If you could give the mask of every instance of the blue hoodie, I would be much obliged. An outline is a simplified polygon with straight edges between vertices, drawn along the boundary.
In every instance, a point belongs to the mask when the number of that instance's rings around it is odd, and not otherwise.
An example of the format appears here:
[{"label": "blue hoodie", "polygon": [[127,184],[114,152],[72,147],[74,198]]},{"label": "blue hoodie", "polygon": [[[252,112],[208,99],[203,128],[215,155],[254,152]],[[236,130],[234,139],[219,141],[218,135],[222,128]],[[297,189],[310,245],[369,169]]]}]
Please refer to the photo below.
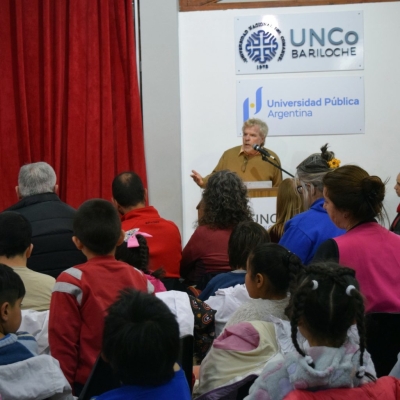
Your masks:
[{"label": "blue hoodie", "polygon": [[323,207],[324,199],[320,198],[315,201],[308,210],[295,216],[287,222],[284,227],[284,234],[278,243],[297,255],[301,259],[304,264],[308,264],[312,259],[320,244],[329,239],[332,239],[345,233],[345,230],[340,229],[335,226],[329,217],[326,211]]}]

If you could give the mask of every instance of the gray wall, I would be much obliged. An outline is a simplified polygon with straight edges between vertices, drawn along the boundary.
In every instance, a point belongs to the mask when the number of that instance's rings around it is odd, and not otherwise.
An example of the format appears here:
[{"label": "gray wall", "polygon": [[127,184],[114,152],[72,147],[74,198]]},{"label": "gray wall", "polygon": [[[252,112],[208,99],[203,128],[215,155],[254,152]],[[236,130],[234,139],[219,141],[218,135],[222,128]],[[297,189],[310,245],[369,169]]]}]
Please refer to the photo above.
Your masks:
[{"label": "gray wall", "polygon": [[157,208],[161,216],[174,221],[182,232],[182,195],[181,172],[181,143],[179,63],[178,0],[141,0],[139,4],[140,14],[140,31],[143,115],[144,133],[149,198],[150,204]]}]

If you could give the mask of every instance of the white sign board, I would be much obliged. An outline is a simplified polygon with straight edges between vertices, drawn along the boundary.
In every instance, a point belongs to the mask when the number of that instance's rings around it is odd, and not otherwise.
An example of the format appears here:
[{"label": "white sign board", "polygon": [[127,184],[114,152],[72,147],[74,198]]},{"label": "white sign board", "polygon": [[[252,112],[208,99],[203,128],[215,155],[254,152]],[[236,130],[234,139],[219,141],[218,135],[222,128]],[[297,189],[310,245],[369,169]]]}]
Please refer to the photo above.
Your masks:
[{"label": "white sign board", "polygon": [[276,223],[276,197],[257,197],[255,198],[249,198],[251,207],[254,213],[254,221],[262,225],[265,229],[269,229],[272,225]]},{"label": "white sign board", "polygon": [[338,70],[360,70],[364,68],[363,55],[364,36],[363,31],[363,11],[349,11],[347,12],[335,12],[304,14],[288,14],[264,15],[245,17],[237,17],[234,24],[235,38],[236,74],[254,74],[294,72]]},{"label": "white sign board", "polygon": [[364,133],[365,128],[364,109],[364,81],[362,76],[343,76],[341,77],[298,78],[270,79],[244,79],[237,82],[237,98],[236,102],[237,130],[238,137],[242,135],[241,129],[244,121],[254,117],[264,120],[269,127],[269,136],[331,135],[338,134],[349,134]]}]

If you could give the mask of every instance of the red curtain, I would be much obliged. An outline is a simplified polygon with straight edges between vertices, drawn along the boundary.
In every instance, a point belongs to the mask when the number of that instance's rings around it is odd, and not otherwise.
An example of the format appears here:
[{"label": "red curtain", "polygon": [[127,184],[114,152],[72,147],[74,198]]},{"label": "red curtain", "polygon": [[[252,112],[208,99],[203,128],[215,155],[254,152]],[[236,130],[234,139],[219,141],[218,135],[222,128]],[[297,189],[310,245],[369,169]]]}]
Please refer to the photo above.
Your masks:
[{"label": "red curtain", "polygon": [[134,170],[140,175],[146,186],[146,175],[140,103],[137,78],[132,3],[128,0],[0,0],[0,164],[2,180],[2,193],[0,197],[0,211],[16,202],[15,188],[20,166],[27,163],[45,161],[52,165],[57,173],[61,199],[74,207],[79,206],[86,199],[96,197],[110,199],[112,178],[122,170]]}]

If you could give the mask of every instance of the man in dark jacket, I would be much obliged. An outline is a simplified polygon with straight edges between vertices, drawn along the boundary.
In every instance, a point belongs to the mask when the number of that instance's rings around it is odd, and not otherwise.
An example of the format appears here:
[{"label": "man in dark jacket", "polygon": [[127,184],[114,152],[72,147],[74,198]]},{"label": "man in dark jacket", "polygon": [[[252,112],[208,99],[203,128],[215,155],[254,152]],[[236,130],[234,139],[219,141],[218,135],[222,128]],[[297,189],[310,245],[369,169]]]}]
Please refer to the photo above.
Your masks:
[{"label": "man in dark jacket", "polygon": [[56,175],[54,169],[48,164],[43,161],[22,166],[20,170],[16,189],[17,195],[20,201],[6,210],[18,212],[28,219],[32,227],[32,236],[33,252],[27,263],[28,268],[38,272],[47,274],[56,278],[63,271],[75,265],[80,264],[86,261],[82,253],[77,249],[72,241],[73,229],[73,220],[76,210],[62,202],[57,194]]}]

